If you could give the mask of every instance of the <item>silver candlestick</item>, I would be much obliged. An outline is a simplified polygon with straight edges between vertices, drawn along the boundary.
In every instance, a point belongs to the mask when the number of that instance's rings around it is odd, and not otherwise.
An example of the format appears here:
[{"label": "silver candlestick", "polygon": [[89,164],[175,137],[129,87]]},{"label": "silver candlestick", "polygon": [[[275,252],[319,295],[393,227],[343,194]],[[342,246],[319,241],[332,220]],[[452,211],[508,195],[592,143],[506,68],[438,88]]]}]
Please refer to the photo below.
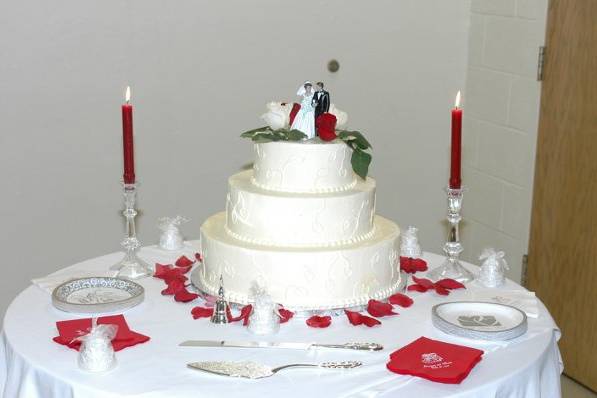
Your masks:
[{"label": "silver candlestick", "polygon": [[459,224],[461,220],[461,211],[464,188],[448,188],[445,189],[447,194],[448,206],[448,212],[447,219],[450,225],[447,241],[444,246],[444,251],[447,256],[446,260],[441,266],[429,271],[428,276],[431,280],[435,281],[446,278],[450,278],[464,283],[472,281],[474,278],[473,274],[461,265],[458,257],[463,250],[459,235]]},{"label": "silver candlestick", "polygon": [[136,198],[136,183],[128,184],[123,184],[123,192],[125,204],[125,208],[122,214],[126,219],[126,235],[121,244],[125,250],[125,255],[123,259],[110,268],[118,271],[117,276],[129,279],[138,279],[152,275],[152,271],[149,265],[144,261],[138,257],[137,252],[140,246],[140,243],[136,235],[135,218],[138,213],[135,208]]}]

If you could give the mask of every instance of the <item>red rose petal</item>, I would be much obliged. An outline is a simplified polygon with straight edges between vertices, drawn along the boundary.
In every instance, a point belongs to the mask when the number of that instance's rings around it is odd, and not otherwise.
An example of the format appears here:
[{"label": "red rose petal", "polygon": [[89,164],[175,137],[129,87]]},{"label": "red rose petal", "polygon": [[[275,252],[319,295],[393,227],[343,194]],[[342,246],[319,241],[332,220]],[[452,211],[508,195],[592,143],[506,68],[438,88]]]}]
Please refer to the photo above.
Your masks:
[{"label": "red rose petal", "polygon": [[311,327],[318,328],[325,328],[331,325],[331,316],[320,316],[314,315],[306,320],[306,324]]},{"label": "red rose petal", "polygon": [[181,273],[181,274],[185,274],[189,272],[192,268],[192,264],[191,266],[185,267],[179,267],[175,269]]},{"label": "red rose petal", "polygon": [[201,253],[196,252],[198,253],[195,253],[195,257],[197,261],[201,263],[203,262],[203,258],[201,254]]},{"label": "red rose petal", "polygon": [[191,260],[184,255],[183,255],[177,259],[175,263],[176,266],[179,267],[188,267],[192,266],[193,263],[194,265],[194,261]]},{"label": "red rose petal", "polygon": [[400,256],[400,266],[402,271],[412,274],[418,272],[422,272],[427,271],[428,267],[427,266],[427,262],[422,259],[417,259],[409,257],[404,257]]},{"label": "red rose petal", "polygon": [[240,313],[237,317],[233,317],[229,308],[227,310],[228,321],[231,322],[236,322],[242,320],[243,320],[243,325],[248,325],[248,319],[252,311],[252,304],[251,306],[250,304],[245,306],[241,309]]},{"label": "red rose petal", "polygon": [[183,280],[175,279],[170,281],[170,283],[168,283],[167,288],[161,291],[162,296],[163,295],[174,295],[180,291],[180,290],[185,289],[185,285]]},{"label": "red rose petal", "polygon": [[191,313],[194,319],[210,317],[213,315],[214,308],[208,308],[197,306],[198,307],[194,307],[191,311]]},{"label": "red rose petal", "polygon": [[416,259],[412,259],[413,268],[418,272],[423,272],[427,271],[428,268],[427,263],[425,260],[418,258]]},{"label": "red rose petal", "polygon": [[415,291],[423,293],[427,291],[428,289],[422,286],[417,284],[412,284],[414,285],[409,285],[407,288],[408,291]]},{"label": "red rose petal", "polygon": [[284,323],[290,320],[294,315],[295,314],[291,311],[283,308],[280,308],[278,311],[280,315],[280,323]]},{"label": "red rose petal", "polygon": [[156,263],[155,266],[155,271],[153,275],[153,276],[157,278],[164,279],[166,275],[168,275],[172,267],[172,265],[166,265],[158,263]]},{"label": "red rose petal", "polygon": [[345,310],[345,313],[350,323],[355,326],[363,324],[369,327],[373,327],[382,323],[378,320],[364,315],[357,312]]},{"label": "red rose petal", "polygon": [[172,281],[177,280],[184,282],[185,282],[189,279],[187,277],[183,275],[183,270],[186,268],[177,268],[172,270],[164,279],[165,284],[170,284]]},{"label": "red rose petal", "polygon": [[371,315],[375,317],[380,317],[394,315],[398,315],[398,313],[393,312],[393,308],[391,304],[382,302],[372,299],[368,301],[367,312]]},{"label": "red rose petal", "polygon": [[362,324],[361,314],[357,312],[345,310],[345,313],[349,321],[352,325],[358,325]]},{"label": "red rose petal", "polygon": [[188,280],[183,274],[187,273],[190,269],[190,267],[174,267],[171,265],[165,265],[156,263],[154,275],[153,276],[157,278],[162,279],[168,284],[173,280],[178,279],[184,281]]},{"label": "red rose petal", "polygon": [[196,298],[200,296],[198,294],[189,292],[184,286],[182,289],[175,293],[174,297],[175,301],[184,303],[189,302],[196,299]]},{"label": "red rose petal", "polygon": [[412,278],[415,283],[426,288],[427,289],[431,289],[434,287],[434,283],[430,280],[425,278],[417,278],[417,277],[413,275]]},{"label": "red rose petal", "polygon": [[436,286],[440,286],[446,289],[456,289],[465,288],[465,286],[461,283],[455,280],[447,278],[448,279],[442,279],[435,283]]},{"label": "red rose petal", "polygon": [[403,271],[407,273],[414,273],[412,267],[411,262],[411,258],[409,257],[405,257],[401,256],[400,259],[400,267],[401,271]]},{"label": "red rose petal", "polygon": [[371,317],[363,315],[361,315],[362,317],[363,324],[367,326],[367,327],[371,327],[382,324],[381,323],[381,321]]},{"label": "red rose petal", "polygon": [[449,295],[449,290],[441,286],[437,285],[436,284],[435,289],[436,293],[440,295],[446,296]]},{"label": "red rose petal", "polygon": [[389,303],[393,304],[394,305],[398,305],[405,308],[410,307],[413,303],[414,301],[409,297],[405,295],[400,293],[396,293],[388,298]]}]

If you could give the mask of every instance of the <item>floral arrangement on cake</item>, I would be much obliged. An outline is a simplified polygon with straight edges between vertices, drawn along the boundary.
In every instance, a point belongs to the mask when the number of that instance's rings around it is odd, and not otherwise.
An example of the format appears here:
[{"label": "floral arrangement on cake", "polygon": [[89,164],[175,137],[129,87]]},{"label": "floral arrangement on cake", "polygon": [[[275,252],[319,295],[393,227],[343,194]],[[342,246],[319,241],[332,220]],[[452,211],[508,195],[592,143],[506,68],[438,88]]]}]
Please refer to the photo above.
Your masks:
[{"label": "floral arrangement on cake", "polygon": [[[328,111],[321,114],[315,120],[315,129],[319,138],[323,141],[332,141],[338,139],[344,141],[353,151],[351,158],[351,164],[354,172],[362,178],[366,179],[372,158],[371,154],[366,151],[372,147],[360,132],[341,129],[346,124],[348,117],[347,113],[340,110],[332,103]],[[299,141],[307,139],[307,135],[299,130],[290,128],[301,107],[299,103],[269,102],[266,106],[268,111],[260,117],[268,124],[266,125],[243,133],[240,137],[249,138],[254,142],[259,143],[278,141]]]}]

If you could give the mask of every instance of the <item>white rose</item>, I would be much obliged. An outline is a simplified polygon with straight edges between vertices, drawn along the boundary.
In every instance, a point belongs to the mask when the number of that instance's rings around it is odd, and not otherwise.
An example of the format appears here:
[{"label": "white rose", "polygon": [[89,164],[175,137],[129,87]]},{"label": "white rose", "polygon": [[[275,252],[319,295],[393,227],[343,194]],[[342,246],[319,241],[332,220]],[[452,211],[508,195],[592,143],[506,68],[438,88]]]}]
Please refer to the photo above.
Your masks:
[{"label": "white rose", "polygon": [[283,104],[279,102],[270,102],[265,106],[269,111],[260,117],[266,122],[268,126],[275,130],[289,127],[289,118],[292,107],[290,104]]},{"label": "white rose", "polygon": [[337,121],[336,126],[338,128],[344,126],[347,122],[348,116],[346,112],[342,111],[339,109],[332,103],[330,107],[328,112],[332,114],[336,117]]}]

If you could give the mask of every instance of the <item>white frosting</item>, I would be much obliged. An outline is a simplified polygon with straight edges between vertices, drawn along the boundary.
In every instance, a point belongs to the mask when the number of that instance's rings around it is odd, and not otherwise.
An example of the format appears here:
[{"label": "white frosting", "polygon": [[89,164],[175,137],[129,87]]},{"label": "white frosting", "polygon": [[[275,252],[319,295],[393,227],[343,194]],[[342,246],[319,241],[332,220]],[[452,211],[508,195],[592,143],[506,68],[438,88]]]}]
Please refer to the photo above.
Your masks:
[{"label": "white frosting", "polygon": [[251,182],[252,171],[248,170],[234,175],[229,180],[229,191],[226,208],[227,213],[226,226],[228,232],[236,239],[262,245],[297,247],[326,247],[363,241],[373,234],[373,219],[375,212],[375,181],[370,178],[358,181],[354,188],[343,192],[315,194],[295,194],[267,191],[254,186]]},{"label": "white frosting", "polygon": [[274,191],[302,193],[311,193],[334,192],[351,189],[356,183],[356,177],[352,169],[351,160],[352,150],[343,142],[338,140],[330,142],[326,142],[316,139],[307,141],[295,142],[277,142],[259,143],[254,145],[255,155],[254,168],[254,184],[261,188]]},{"label": "white frosting", "polygon": [[239,242],[226,232],[225,223],[226,214],[222,212],[211,217],[201,226],[201,248],[204,258],[203,264],[192,276],[193,283],[206,292],[216,295],[219,284],[219,277],[223,276],[227,299],[233,302],[245,304],[249,302],[250,290],[254,281],[266,288],[273,300],[289,308],[302,309],[323,309],[347,307],[367,304],[369,299],[383,299],[394,293],[400,283],[398,247],[399,228],[396,224],[379,216],[374,217],[375,230],[372,236],[363,242],[331,248],[320,249],[306,248],[284,248]]}]

